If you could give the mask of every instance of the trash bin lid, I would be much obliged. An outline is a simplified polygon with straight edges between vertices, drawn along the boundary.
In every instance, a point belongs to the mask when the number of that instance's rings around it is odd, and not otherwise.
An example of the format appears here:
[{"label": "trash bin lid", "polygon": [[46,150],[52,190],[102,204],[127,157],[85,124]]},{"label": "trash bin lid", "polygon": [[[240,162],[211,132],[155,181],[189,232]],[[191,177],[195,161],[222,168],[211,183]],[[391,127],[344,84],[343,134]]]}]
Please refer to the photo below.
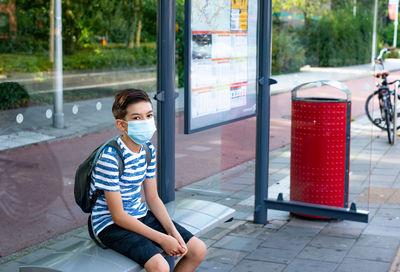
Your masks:
[{"label": "trash bin lid", "polygon": [[[333,80],[319,80],[321,81],[316,81],[304,83],[300,85],[299,85],[292,90],[292,100],[298,100],[314,102],[338,102],[351,101],[351,92],[345,84],[339,81]],[[297,95],[297,91],[308,88],[315,87],[321,87],[325,85],[330,86],[342,91],[346,94],[346,99],[335,98],[317,97],[298,97]]]}]

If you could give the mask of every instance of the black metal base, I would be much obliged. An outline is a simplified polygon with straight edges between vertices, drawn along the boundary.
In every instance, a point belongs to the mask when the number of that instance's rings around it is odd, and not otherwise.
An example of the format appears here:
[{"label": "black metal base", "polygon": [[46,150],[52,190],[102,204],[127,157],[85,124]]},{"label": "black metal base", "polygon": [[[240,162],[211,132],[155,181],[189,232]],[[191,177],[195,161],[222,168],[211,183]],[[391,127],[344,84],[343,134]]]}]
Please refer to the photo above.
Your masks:
[{"label": "black metal base", "polygon": [[283,197],[281,192],[278,196],[277,200],[268,199],[264,200],[266,209],[271,209],[291,212],[309,215],[325,217],[337,219],[342,219],[352,221],[368,223],[369,211],[357,210],[355,203],[351,203],[350,208],[342,208],[323,205],[313,204],[301,202],[293,201],[284,201]]}]

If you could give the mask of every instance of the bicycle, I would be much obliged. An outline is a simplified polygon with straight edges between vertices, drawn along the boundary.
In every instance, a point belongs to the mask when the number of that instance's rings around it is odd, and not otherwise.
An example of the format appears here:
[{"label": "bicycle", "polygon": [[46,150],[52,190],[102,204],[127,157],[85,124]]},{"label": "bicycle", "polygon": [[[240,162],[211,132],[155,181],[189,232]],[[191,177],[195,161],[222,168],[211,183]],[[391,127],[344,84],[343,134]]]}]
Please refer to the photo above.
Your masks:
[{"label": "bicycle", "polygon": [[[365,107],[366,113],[369,119],[374,125],[383,130],[386,130],[387,132],[389,144],[394,144],[394,138],[396,135],[396,129],[393,129],[394,120],[395,104],[395,91],[390,89],[389,86],[395,84],[398,80],[392,82],[388,82],[387,78],[389,74],[388,72],[384,70],[383,55],[388,53],[395,48],[383,48],[378,56],[375,61],[375,71],[374,76],[381,79],[381,82],[377,84],[378,89],[371,94],[366,100]],[[372,111],[377,108],[374,104],[377,101],[379,104],[379,109],[380,115],[375,118]],[[396,128],[399,129],[400,125],[396,124]],[[376,72],[378,66],[381,71]],[[397,113],[398,118],[400,115],[400,113]],[[400,96],[398,93],[398,99]]]}]

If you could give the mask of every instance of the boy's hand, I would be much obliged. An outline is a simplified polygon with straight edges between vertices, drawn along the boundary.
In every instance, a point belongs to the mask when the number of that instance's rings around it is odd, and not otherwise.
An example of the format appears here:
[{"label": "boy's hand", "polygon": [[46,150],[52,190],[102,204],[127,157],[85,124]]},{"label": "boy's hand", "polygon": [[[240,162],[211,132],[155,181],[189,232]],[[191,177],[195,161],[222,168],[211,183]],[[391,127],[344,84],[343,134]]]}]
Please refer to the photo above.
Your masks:
[{"label": "boy's hand", "polygon": [[177,230],[176,230],[170,235],[172,236],[177,240],[181,247],[183,251],[181,251],[182,256],[184,256],[187,252],[187,246],[183,239]]},{"label": "boy's hand", "polygon": [[175,257],[180,257],[184,255],[183,253],[187,254],[186,253],[187,249],[185,250],[181,245],[177,239],[169,235],[165,235],[165,236],[160,245],[167,255]]}]

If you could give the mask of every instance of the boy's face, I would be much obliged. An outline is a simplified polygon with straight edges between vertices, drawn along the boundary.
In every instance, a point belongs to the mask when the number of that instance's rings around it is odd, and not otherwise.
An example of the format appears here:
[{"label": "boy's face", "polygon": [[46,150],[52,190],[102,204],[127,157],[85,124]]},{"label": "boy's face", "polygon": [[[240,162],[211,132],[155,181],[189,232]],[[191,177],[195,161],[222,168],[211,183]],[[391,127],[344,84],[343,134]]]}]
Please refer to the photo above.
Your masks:
[{"label": "boy's face", "polygon": [[152,106],[150,102],[142,101],[139,102],[131,104],[126,108],[126,112],[127,112],[125,117],[124,120],[117,119],[116,124],[118,128],[121,132],[126,132],[127,130],[128,124],[125,122],[132,121],[141,121],[154,118],[153,117],[153,110]]}]

